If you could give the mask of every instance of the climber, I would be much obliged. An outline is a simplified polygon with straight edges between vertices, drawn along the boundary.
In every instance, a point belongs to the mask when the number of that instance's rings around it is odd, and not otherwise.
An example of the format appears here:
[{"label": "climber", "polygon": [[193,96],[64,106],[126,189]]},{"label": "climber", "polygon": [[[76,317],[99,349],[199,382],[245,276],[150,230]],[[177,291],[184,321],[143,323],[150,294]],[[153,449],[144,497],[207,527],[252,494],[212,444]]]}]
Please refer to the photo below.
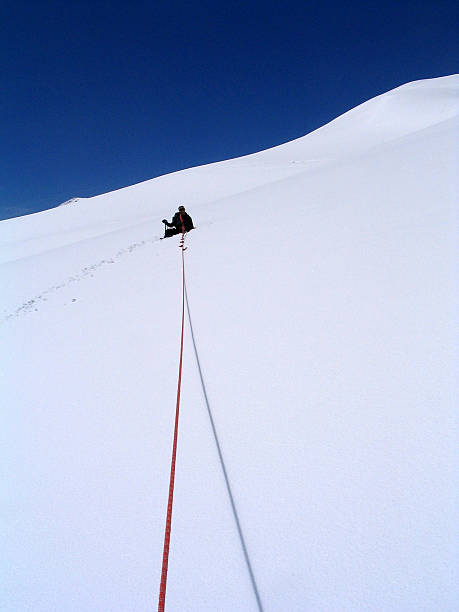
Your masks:
[{"label": "climber", "polygon": [[180,205],[177,212],[174,215],[170,224],[166,219],[161,220],[165,225],[165,233],[164,238],[171,237],[171,236],[192,230],[194,227],[193,222],[191,218],[185,211],[185,207],[182,205]]}]

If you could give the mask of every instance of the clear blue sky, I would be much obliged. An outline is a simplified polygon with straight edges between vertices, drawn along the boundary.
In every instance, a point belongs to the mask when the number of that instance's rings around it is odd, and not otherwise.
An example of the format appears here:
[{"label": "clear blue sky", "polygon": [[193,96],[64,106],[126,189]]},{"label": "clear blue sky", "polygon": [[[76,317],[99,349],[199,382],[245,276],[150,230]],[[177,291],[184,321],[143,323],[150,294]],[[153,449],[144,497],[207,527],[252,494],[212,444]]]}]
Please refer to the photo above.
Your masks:
[{"label": "clear blue sky", "polygon": [[0,219],[49,208],[74,196],[89,197],[183,168],[255,152],[304,135],[360,103],[408,81],[458,73],[458,1],[338,1],[180,1],[20,0],[1,2],[0,13],[0,157]]}]

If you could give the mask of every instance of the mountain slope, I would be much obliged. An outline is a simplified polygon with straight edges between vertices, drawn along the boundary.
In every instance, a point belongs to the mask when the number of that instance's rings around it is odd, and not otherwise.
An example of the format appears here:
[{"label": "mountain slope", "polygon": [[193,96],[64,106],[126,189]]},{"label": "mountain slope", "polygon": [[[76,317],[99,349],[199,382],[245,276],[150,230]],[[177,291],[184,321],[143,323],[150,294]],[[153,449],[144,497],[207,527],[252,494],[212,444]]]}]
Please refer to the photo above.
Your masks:
[{"label": "mountain slope", "polygon": [[[265,610],[455,610],[458,602],[457,512],[454,506],[458,439],[454,410],[458,404],[456,335],[458,322],[456,197],[458,76],[408,84],[364,104],[302,139],[251,156],[184,171],[35,215],[0,223],[3,252],[3,342],[8,348],[2,369],[6,393],[4,522],[7,558],[3,610],[148,610],[155,604],[159,582],[178,357],[180,258],[175,239],[159,242],[160,220],[181,200],[187,205],[199,229],[187,235],[187,281],[196,336],[209,395]],[[256,610],[212,439],[190,343],[187,335],[177,476],[167,600],[167,610]]]}]

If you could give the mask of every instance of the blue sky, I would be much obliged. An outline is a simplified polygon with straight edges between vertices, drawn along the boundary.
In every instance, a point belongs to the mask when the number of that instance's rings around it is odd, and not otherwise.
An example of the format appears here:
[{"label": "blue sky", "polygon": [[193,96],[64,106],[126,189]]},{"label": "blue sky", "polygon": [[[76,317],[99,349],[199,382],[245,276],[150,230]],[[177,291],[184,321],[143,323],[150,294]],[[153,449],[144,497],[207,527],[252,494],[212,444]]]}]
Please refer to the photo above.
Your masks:
[{"label": "blue sky", "polygon": [[89,197],[176,170],[254,152],[300,137],[362,102],[406,82],[458,72],[457,1],[318,2],[314,1],[159,1],[23,1],[3,2],[0,11],[0,113],[0,219],[49,208],[74,196]]}]

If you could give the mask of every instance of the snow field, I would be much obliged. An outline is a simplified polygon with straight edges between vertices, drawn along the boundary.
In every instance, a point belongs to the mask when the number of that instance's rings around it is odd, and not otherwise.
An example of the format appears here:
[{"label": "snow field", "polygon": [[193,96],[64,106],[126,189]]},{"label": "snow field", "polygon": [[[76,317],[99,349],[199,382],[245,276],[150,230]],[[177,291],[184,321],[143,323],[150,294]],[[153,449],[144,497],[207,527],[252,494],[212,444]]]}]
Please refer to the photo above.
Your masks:
[{"label": "snow field", "polygon": [[[8,612],[36,611],[148,610],[157,605],[175,404],[180,318],[180,255],[177,238],[159,242],[160,222],[179,201],[187,206],[198,228],[186,236],[186,277],[194,328],[209,397],[265,612],[408,610],[453,612],[458,606],[457,507],[457,288],[457,126],[458,76],[409,84],[368,102],[302,139],[244,158],[185,171],[35,215],[0,223],[4,246],[0,269],[4,284],[1,333],[5,350],[1,371],[5,403],[2,524],[6,533],[3,608]],[[166,604],[168,610],[223,612],[256,609],[224,486],[187,329],[175,500]]]}]

